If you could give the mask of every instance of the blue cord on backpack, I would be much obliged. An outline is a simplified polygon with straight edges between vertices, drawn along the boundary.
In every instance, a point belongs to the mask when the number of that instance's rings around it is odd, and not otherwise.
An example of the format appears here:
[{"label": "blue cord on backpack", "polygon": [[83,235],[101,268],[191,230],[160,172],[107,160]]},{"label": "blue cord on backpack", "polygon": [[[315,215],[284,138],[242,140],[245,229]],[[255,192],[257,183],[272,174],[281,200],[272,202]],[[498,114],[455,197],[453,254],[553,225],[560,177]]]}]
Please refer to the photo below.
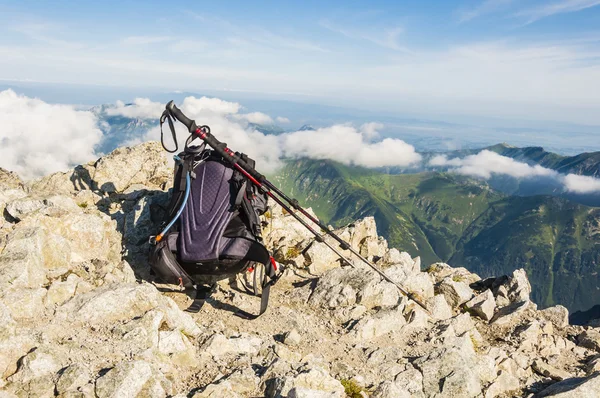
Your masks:
[{"label": "blue cord on backpack", "polygon": [[186,173],[186,188],[184,196],[184,199],[180,208],[173,219],[163,230],[156,238],[156,242],[159,242],[166,234],[178,219],[181,215],[186,204],[188,200],[191,188],[191,180],[190,173]]}]

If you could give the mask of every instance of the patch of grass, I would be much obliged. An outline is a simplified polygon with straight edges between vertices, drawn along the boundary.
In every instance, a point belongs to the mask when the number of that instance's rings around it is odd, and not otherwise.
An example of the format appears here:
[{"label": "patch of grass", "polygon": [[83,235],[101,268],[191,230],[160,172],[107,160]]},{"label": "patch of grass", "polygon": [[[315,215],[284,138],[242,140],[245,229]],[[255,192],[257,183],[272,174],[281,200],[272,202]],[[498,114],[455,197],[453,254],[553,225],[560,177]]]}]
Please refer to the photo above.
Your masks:
[{"label": "patch of grass", "polygon": [[457,274],[452,277],[452,280],[455,282],[463,282],[464,280],[463,276]]},{"label": "patch of grass", "polygon": [[85,202],[81,202],[83,203],[78,203],[78,206],[83,209],[86,209],[88,206],[89,205]]},{"label": "patch of grass", "polygon": [[289,247],[286,253],[286,259],[293,259],[297,257],[301,254],[301,251],[295,246]]},{"label": "patch of grass", "polygon": [[365,391],[364,390],[356,381],[349,379],[343,379],[340,381],[343,386],[345,390],[346,395],[350,398],[362,398],[361,392]]},{"label": "patch of grass", "polygon": [[475,351],[477,353],[481,352],[482,348],[479,343],[474,337],[474,336],[470,334],[469,336]]}]

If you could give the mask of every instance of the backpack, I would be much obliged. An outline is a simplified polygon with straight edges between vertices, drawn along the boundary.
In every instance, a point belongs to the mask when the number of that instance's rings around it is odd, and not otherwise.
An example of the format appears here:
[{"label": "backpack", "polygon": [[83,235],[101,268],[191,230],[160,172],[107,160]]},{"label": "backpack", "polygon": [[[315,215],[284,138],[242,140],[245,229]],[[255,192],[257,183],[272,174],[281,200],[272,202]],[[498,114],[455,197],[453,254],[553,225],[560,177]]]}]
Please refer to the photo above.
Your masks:
[{"label": "backpack", "polygon": [[[204,146],[186,146],[185,150],[175,157],[174,180],[161,234],[151,238],[150,265],[153,272],[158,279],[166,283],[199,290],[198,286],[202,281],[228,278],[243,272],[255,270],[255,263],[264,265],[264,271],[260,281],[262,289],[260,313],[256,317],[240,310],[237,315],[251,319],[262,315],[267,309],[270,285],[275,284],[277,265],[262,242],[260,216],[267,211],[267,196],[220,155]],[[188,311],[197,313],[207,297],[197,297]],[[255,162],[244,154],[236,154],[253,167]],[[255,273],[254,295],[257,290]]]}]

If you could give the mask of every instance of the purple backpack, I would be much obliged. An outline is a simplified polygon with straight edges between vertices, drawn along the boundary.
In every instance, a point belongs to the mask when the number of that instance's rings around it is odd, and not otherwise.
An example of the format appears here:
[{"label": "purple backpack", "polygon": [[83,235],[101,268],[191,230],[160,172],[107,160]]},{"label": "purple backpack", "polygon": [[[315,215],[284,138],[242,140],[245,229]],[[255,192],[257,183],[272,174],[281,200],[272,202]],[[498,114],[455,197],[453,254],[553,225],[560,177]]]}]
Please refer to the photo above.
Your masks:
[{"label": "purple backpack", "polygon": [[[156,277],[166,283],[179,285],[186,288],[197,288],[202,281],[227,278],[254,268],[254,263],[264,264],[265,271],[261,280],[262,292],[261,315],[267,308],[269,288],[275,281],[276,264],[262,242],[260,217],[267,209],[267,196],[215,152],[201,147],[188,147],[176,157],[174,182],[162,233],[156,237],[151,237],[150,265]],[[243,160],[254,166],[254,161],[241,153]],[[204,302],[202,302],[188,309],[195,313]],[[258,288],[254,286],[254,294]]]}]

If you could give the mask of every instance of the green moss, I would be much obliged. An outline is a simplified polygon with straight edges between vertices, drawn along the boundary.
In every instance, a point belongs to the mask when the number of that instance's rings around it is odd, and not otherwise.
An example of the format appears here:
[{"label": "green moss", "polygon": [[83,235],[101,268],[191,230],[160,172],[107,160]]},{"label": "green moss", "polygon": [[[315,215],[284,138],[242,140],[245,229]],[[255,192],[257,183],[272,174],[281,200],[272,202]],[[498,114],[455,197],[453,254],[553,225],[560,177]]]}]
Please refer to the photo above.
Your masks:
[{"label": "green moss", "polygon": [[85,202],[81,202],[83,203],[78,203],[78,206],[83,209],[86,209],[88,206],[89,205]]},{"label": "green moss", "polygon": [[286,259],[293,259],[297,257],[301,254],[301,251],[295,246],[288,248],[288,249],[286,253]]},{"label": "green moss", "polygon": [[360,385],[353,380],[349,379],[344,379],[340,381],[345,390],[346,395],[350,398],[362,398],[361,392],[365,391],[364,390]]},{"label": "green moss", "polygon": [[454,275],[452,278],[453,281],[456,282],[461,282],[465,279],[460,275]]}]

